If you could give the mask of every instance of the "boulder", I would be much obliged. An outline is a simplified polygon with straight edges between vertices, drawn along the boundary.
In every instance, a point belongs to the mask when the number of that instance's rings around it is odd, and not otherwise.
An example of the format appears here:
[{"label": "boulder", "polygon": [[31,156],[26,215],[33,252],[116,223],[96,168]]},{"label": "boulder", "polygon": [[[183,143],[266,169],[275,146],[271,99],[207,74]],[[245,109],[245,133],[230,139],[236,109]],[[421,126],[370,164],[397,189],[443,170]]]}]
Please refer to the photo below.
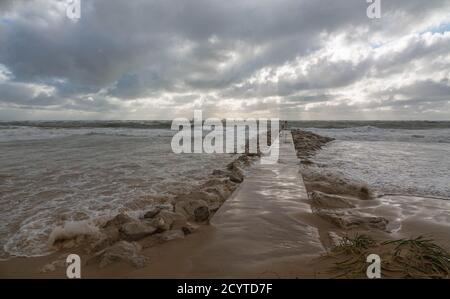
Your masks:
[{"label": "boulder", "polygon": [[194,210],[194,218],[196,222],[203,222],[208,220],[210,215],[209,207],[207,206],[200,206]]},{"label": "boulder", "polygon": [[217,203],[212,203],[208,204],[208,205],[210,212],[215,213],[220,208],[222,204],[219,202],[215,202]]},{"label": "boulder", "polygon": [[198,226],[194,225],[190,223],[187,223],[186,225],[181,228],[184,234],[187,235],[191,234],[197,231],[198,230]]},{"label": "boulder", "polygon": [[185,201],[180,201],[176,203],[175,207],[175,211],[181,214],[185,215],[188,220],[194,220],[197,222],[202,222],[208,220],[210,213],[208,205],[205,201],[201,200],[183,200]]},{"label": "boulder", "polygon": [[113,245],[99,252],[92,258],[86,262],[89,264],[95,261],[99,261],[99,267],[103,268],[115,262],[125,262],[139,268],[144,266],[148,263],[149,259],[144,256],[139,254],[141,248],[138,244],[125,241],[119,241]]},{"label": "boulder", "polygon": [[230,173],[228,171],[220,170],[213,170],[212,175],[219,176],[226,176]]},{"label": "boulder", "polygon": [[150,224],[157,228],[160,231],[164,231],[172,229],[178,229],[185,225],[187,221],[187,219],[185,215],[181,213],[162,210],[154,218],[150,220]]},{"label": "boulder", "polygon": [[110,220],[105,223],[105,225],[103,225],[103,228],[116,227],[120,227],[124,224],[128,222],[134,221],[134,219],[125,214],[122,213],[117,215]]},{"label": "boulder", "polygon": [[158,207],[152,207],[152,208],[144,213],[144,218],[153,218],[162,210]]},{"label": "boulder", "polygon": [[126,223],[121,227],[120,232],[125,240],[132,241],[140,240],[141,239],[156,232],[157,228],[146,223],[142,221],[132,221],[134,222],[130,222]]},{"label": "boulder", "polygon": [[[216,179],[218,178],[214,179],[210,179],[200,186],[201,189],[206,192],[215,194],[217,195],[223,200],[227,199],[230,194],[237,188],[237,184],[233,182],[228,178]],[[201,198],[192,198],[195,199],[203,199]]]},{"label": "boulder", "polygon": [[171,226],[171,222],[167,222],[163,217],[156,216],[156,217],[149,220],[148,221],[149,224],[154,227],[157,228],[157,232],[161,232],[164,231],[169,230]]},{"label": "boulder", "polygon": [[215,193],[206,192],[205,190],[200,190],[198,191],[193,191],[187,194],[180,195],[175,198],[176,203],[177,202],[184,201],[198,200],[202,200],[208,203],[209,202],[214,202],[221,201],[221,200],[220,196]]},{"label": "boulder", "polygon": [[98,235],[91,237],[88,242],[89,246],[87,249],[88,253],[93,252],[97,252],[113,244],[118,241],[120,237],[120,233],[118,228],[113,227],[109,227],[107,228],[102,230],[102,232]]},{"label": "boulder", "polygon": [[155,206],[155,208],[162,210],[171,211],[175,210],[174,209],[173,205],[170,203],[162,203]]},{"label": "boulder", "polygon": [[239,166],[239,163],[235,161],[227,165],[227,168],[230,172],[228,176],[230,180],[231,181],[235,183],[242,183],[244,179],[244,176],[242,171]]},{"label": "boulder", "polygon": [[314,211],[317,215],[326,220],[332,223],[338,227],[347,230],[355,228],[377,229],[383,231],[388,231],[387,226],[389,222],[387,219],[368,214],[355,211],[339,210],[314,209]]},{"label": "boulder", "polygon": [[231,181],[235,183],[242,183],[243,181],[243,175],[236,172],[231,172],[228,176],[230,180]]},{"label": "boulder", "polygon": [[236,160],[240,162],[245,166],[249,166],[251,163],[251,158],[250,160],[249,156],[254,155],[256,155],[256,153],[247,153],[246,155],[242,155]]},{"label": "boulder", "polygon": [[343,208],[355,208],[355,206],[351,201],[352,199],[341,196],[328,194],[318,191],[312,191],[310,194],[311,201],[313,206],[320,208],[340,209]]}]

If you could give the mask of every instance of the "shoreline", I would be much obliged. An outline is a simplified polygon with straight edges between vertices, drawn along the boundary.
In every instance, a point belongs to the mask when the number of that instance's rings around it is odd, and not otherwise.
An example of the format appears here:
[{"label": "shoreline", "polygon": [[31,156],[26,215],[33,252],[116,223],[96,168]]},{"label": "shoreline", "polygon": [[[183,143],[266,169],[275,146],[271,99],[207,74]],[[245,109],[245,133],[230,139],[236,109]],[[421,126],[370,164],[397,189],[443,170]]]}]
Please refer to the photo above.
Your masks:
[{"label": "shoreline", "polygon": [[[220,263],[222,257],[206,255],[211,244],[226,246],[231,240],[217,240],[218,232],[223,229],[220,222],[212,226],[204,217],[205,205],[191,206],[173,204],[173,212],[180,215],[183,208],[185,212],[185,218],[180,217],[176,218],[163,207],[158,210],[148,210],[148,219],[142,221],[155,223],[155,219],[172,221],[169,229],[152,233],[142,238],[142,228],[133,220],[120,216],[105,223],[103,229],[112,235],[112,239],[102,239],[99,246],[103,249],[88,250],[83,246],[65,248],[64,243],[73,241],[62,239],[60,250],[47,256],[23,258],[15,257],[6,261],[0,261],[0,277],[39,277],[58,278],[65,277],[65,259],[69,253],[78,253],[84,261],[82,267],[83,277],[145,277],[149,278],[172,277],[210,277],[275,278],[279,277],[324,278],[336,276],[330,270],[343,256],[336,258],[330,254],[348,237],[357,237],[363,235],[378,240],[394,240],[422,235],[432,236],[436,243],[448,249],[450,242],[449,222],[450,216],[444,212],[450,210],[450,202],[410,196],[387,196],[377,197],[367,186],[360,182],[349,182],[343,178],[331,176],[321,176],[313,171],[315,166],[312,159],[316,151],[327,145],[332,139],[300,130],[292,134],[300,167],[298,171],[303,178],[308,195],[307,201],[303,208],[289,216],[305,224],[307,229],[317,231],[318,243],[324,249],[311,256],[300,252],[291,256],[269,255],[264,263],[258,262],[251,267],[231,266],[232,272],[221,272],[216,266],[207,264],[208,258]],[[228,165],[227,169],[214,171],[210,183],[203,186],[205,189],[181,196],[177,201],[188,202],[202,197],[212,216],[229,198],[235,198],[243,178],[242,168],[251,164],[256,159],[253,155],[249,157],[244,154],[239,156]],[[220,194],[217,184],[217,177],[227,177],[229,181],[234,176],[234,189],[224,193],[229,195],[220,202],[209,201],[208,194]],[[127,224],[140,236],[138,240],[124,239],[123,226]],[[239,246],[248,247],[252,244],[243,238],[232,242],[239,242]],[[192,263],[203,265],[195,271]],[[277,221],[283,221],[283,215],[279,215]],[[227,203],[233,207],[237,202]],[[245,260],[235,262],[245,264]],[[250,174],[254,167],[249,167]],[[222,214],[221,219],[228,218]],[[165,217],[157,217],[161,213]],[[393,273],[394,277],[401,273]],[[195,214],[197,208],[201,209]],[[271,271],[265,271],[269,267]]]},{"label": "shoreline", "polygon": [[[16,263],[25,270],[18,272],[27,275],[32,272],[34,276],[53,277],[61,277],[61,270],[66,268],[65,258],[71,253],[77,253],[91,264],[102,264],[102,268],[121,260],[137,268],[143,268],[147,263],[147,259],[139,252],[150,247],[158,247],[170,241],[186,238],[205,230],[209,225],[209,221],[217,211],[238,187],[244,181],[246,169],[254,163],[259,154],[247,153],[240,154],[235,153],[235,158],[222,169],[213,170],[211,174],[205,178],[199,186],[186,194],[181,193],[172,197],[155,197],[153,203],[149,204],[140,211],[122,212],[105,220],[105,216],[95,222],[90,221],[67,222],[60,226],[55,227],[49,237],[48,244],[53,249],[51,253],[38,256],[10,256],[6,259],[0,260],[0,277],[7,277],[16,272]],[[38,265],[39,271],[22,264],[26,261],[33,265]],[[116,256],[110,257],[108,251],[116,252],[123,251]]]},{"label": "shoreline", "polygon": [[[448,253],[450,249],[450,217],[448,213],[450,209],[450,201],[429,197],[405,195],[393,195],[383,194],[379,195],[364,182],[354,181],[331,172],[318,171],[314,162],[310,160],[314,153],[335,139],[300,130],[294,130],[293,134],[298,156],[301,164],[300,171],[304,179],[313,213],[317,216],[332,224],[333,228],[326,232],[329,240],[329,247],[327,248],[331,253],[322,258],[327,259],[335,263],[344,261],[350,257],[344,253],[337,259],[331,254],[335,250],[347,246],[346,242],[350,242],[362,236],[371,240],[380,240],[380,244],[374,246],[371,252],[383,252],[387,249],[382,246],[383,242],[401,240],[407,242],[423,237],[434,245],[438,246]],[[391,277],[400,278],[405,277],[403,271],[392,271]],[[437,273],[437,277],[449,278],[450,272],[449,268],[442,273]],[[351,278],[366,278],[365,273],[357,272],[352,274]],[[450,267],[450,260],[447,256],[445,266]],[[388,248],[392,252],[394,248]],[[305,138],[308,142],[304,143]]]}]

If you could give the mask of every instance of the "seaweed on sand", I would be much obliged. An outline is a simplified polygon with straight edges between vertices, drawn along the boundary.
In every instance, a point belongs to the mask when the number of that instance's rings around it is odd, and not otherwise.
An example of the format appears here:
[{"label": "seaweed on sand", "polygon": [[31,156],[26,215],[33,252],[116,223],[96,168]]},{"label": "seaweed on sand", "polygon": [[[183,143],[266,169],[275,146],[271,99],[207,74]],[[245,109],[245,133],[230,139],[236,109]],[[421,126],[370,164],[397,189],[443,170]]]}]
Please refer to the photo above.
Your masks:
[{"label": "seaweed on sand", "polygon": [[353,237],[344,237],[339,245],[335,246],[331,250],[324,258],[330,258],[334,260],[334,265],[329,271],[338,278],[366,278],[366,271],[369,264],[365,261],[367,256],[374,253],[379,255],[381,259],[381,269],[382,277],[387,278],[450,278],[450,253],[446,250],[435,243],[434,239],[421,236],[409,239],[403,239],[388,241],[376,241],[370,237],[365,235],[357,235]]}]

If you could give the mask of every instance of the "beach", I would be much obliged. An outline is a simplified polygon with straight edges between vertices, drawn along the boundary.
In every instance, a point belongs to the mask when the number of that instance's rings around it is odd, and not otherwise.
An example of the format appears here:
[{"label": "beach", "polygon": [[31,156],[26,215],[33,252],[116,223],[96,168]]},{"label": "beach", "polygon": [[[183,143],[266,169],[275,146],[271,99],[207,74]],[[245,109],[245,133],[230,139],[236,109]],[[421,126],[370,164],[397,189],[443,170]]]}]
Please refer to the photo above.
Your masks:
[{"label": "beach", "polygon": [[[319,129],[293,129],[280,137],[280,159],[275,165],[260,165],[258,155],[239,154],[222,156],[215,160],[202,159],[199,163],[209,163],[213,166],[184,184],[163,196],[155,194],[136,201],[120,202],[121,209],[106,210],[110,213],[86,220],[81,219],[55,222],[42,235],[46,241],[35,247],[51,249],[33,256],[20,257],[9,254],[0,263],[0,276],[5,277],[65,277],[67,255],[74,252],[82,257],[82,277],[156,277],[187,278],[193,277],[288,278],[323,278],[337,276],[331,270],[336,261],[327,255],[347,237],[364,236],[383,241],[416,238],[424,235],[448,251],[450,242],[450,201],[444,198],[447,190],[436,183],[425,197],[425,188],[419,185],[413,190],[407,186],[395,193],[391,190],[399,182],[389,185],[379,181],[372,183],[351,175],[341,160],[338,172],[329,152],[338,157],[336,153],[345,152],[338,147],[347,140],[329,133],[321,135],[311,132]],[[132,141],[144,144],[149,140],[121,135],[113,138],[114,144],[122,144],[116,139],[126,139],[124,146]],[[87,140],[100,137],[89,130],[83,138]],[[435,131],[430,136],[442,141]],[[397,277],[402,274],[394,271],[390,276]],[[167,136],[167,132],[158,131],[158,135]],[[28,239],[24,244],[29,244],[37,239]],[[357,154],[351,146],[347,152]],[[182,174],[189,177],[193,170]],[[111,138],[107,133],[99,138]],[[409,135],[419,135],[416,131]]]}]

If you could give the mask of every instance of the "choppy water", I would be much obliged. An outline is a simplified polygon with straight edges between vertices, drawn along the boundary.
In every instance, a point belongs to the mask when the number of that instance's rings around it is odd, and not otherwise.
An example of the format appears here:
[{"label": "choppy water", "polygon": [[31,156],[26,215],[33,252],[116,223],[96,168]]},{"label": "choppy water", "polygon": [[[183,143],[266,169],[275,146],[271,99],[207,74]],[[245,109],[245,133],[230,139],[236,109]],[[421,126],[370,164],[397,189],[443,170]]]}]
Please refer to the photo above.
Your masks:
[{"label": "choppy water", "polygon": [[346,127],[338,124],[335,128],[331,126],[321,126],[321,128],[303,128],[321,135],[337,138],[319,152],[313,159],[324,169],[339,173],[349,178],[365,181],[379,193],[384,194],[389,193],[407,195],[429,196],[450,199],[450,122],[438,122],[434,127],[428,122],[417,122],[410,124],[398,122],[402,125],[398,129],[398,123],[385,124],[376,128],[377,123],[371,123],[361,127]]},{"label": "choppy water", "polygon": [[234,158],[229,154],[210,154],[206,155],[188,154],[179,155],[172,153],[170,143],[174,132],[163,128],[99,127],[86,126],[70,127],[64,122],[60,127],[11,126],[10,124],[0,127],[0,242],[2,250],[0,257],[6,258],[8,254],[19,255],[41,255],[49,252],[47,241],[52,230],[66,221],[80,221],[115,215],[120,211],[137,212],[150,203],[155,196],[169,196],[190,191],[209,175],[213,169],[222,168]]},{"label": "choppy water", "polygon": [[[0,258],[6,258],[10,255],[41,255],[49,252],[47,241],[52,230],[58,225],[70,220],[79,221],[111,216],[121,211],[138,211],[156,196],[169,196],[192,189],[214,169],[223,167],[234,158],[226,154],[219,155],[173,154],[170,147],[170,142],[173,135],[168,121],[63,121],[41,122],[0,122]],[[319,134],[337,138],[314,158],[324,167],[342,172],[348,176],[364,180],[381,192],[392,193],[430,195],[450,198],[450,122],[289,122],[290,127],[306,128]]]}]

